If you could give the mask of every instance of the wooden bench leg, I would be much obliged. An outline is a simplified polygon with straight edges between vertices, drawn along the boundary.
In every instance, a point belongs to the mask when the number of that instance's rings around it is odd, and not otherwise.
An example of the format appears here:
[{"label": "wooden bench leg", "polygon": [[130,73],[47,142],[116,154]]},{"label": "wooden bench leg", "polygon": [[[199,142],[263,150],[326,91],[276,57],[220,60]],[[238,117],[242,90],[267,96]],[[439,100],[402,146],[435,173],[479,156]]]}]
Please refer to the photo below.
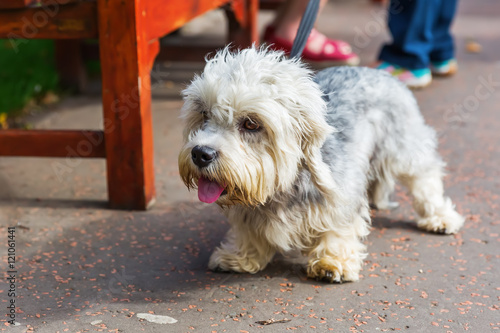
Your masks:
[{"label": "wooden bench leg", "polygon": [[228,42],[232,42],[236,48],[244,48],[249,47],[254,43],[258,46],[259,38],[258,33],[257,20],[259,5],[259,0],[236,0],[231,3],[231,7],[226,9],[226,14],[228,18],[228,28],[229,32],[228,37]]},{"label": "wooden bench leg", "polygon": [[153,157],[153,137],[152,128],[150,72],[154,58],[159,49],[158,41],[149,42],[146,38],[140,11],[137,7],[137,1],[107,0],[98,0],[100,57],[102,74],[104,126],[106,148],[108,189],[110,205],[114,208],[146,210],[155,200]]}]

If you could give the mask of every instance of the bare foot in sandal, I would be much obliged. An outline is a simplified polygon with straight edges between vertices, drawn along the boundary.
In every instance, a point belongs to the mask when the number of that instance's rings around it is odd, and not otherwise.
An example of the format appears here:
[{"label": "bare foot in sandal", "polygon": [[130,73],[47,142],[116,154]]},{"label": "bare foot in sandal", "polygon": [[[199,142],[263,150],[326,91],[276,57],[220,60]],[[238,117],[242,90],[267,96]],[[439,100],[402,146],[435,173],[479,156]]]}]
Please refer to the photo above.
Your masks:
[{"label": "bare foot in sandal", "polygon": [[[315,67],[321,68],[342,65],[352,65],[354,66],[359,64],[359,58],[352,50],[349,44],[341,40],[336,40],[330,39],[315,29],[313,29],[309,37],[301,58],[310,63]],[[266,43],[270,44],[272,49],[282,50],[289,54],[291,50],[297,31],[299,25],[308,2],[305,0],[286,0],[278,11],[274,21],[271,25],[266,28],[263,39]],[[321,0],[320,5],[320,11],[321,11],[327,0]]]}]

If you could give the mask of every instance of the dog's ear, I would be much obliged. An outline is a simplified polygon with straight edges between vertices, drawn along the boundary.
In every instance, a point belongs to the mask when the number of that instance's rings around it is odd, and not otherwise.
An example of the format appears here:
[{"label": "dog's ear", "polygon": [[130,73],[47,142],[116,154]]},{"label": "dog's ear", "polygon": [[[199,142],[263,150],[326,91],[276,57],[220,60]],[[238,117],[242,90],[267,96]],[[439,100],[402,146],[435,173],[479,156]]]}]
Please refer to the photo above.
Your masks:
[{"label": "dog's ear", "polygon": [[323,101],[319,104],[301,111],[301,143],[304,159],[305,166],[311,174],[311,179],[318,189],[325,197],[330,198],[335,195],[337,187],[328,167],[323,160],[321,149],[328,135],[335,130],[326,122],[325,115],[325,106]]},{"label": "dog's ear", "polygon": [[[279,101],[294,119],[296,128],[294,130],[303,154],[302,165],[311,172],[311,179],[318,189],[325,197],[332,198],[335,194],[337,187],[334,181],[328,166],[324,162],[322,157],[321,148],[325,142],[328,135],[336,130],[326,122],[327,105],[320,87],[313,81],[311,72],[304,67],[292,60],[284,63],[293,66],[293,70],[288,70],[286,76],[288,85],[286,90],[279,91]],[[282,79],[280,82],[286,81]]]}]

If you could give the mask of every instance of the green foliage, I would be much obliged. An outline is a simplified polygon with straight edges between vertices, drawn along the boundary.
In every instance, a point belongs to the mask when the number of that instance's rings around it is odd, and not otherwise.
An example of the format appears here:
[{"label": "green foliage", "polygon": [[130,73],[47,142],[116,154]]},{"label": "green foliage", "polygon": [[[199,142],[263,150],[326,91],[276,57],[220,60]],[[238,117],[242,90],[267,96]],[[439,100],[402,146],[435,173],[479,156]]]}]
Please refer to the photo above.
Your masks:
[{"label": "green foliage", "polygon": [[0,40],[0,113],[12,113],[21,109],[29,102],[34,99],[36,100],[44,96],[47,92],[57,90],[58,82],[58,78],[54,63],[54,43],[50,40],[36,40],[24,41],[14,45],[8,40]]}]

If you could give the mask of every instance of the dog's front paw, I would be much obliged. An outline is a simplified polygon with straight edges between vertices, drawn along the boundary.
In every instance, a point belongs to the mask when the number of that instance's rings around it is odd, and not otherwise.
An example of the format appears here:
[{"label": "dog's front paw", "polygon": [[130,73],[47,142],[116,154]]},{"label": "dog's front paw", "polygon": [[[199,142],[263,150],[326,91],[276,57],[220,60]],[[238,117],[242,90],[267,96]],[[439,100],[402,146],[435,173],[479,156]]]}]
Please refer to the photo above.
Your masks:
[{"label": "dog's front paw", "polygon": [[258,261],[251,258],[242,256],[237,253],[233,253],[221,248],[219,248],[214,251],[209,260],[208,266],[210,270],[217,272],[230,272],[230,271],[242,273],[250,273],[254,274],[264,268]]},{"label": "dog's front paw", "polygon": [[359,280],[359,272],[361,267],[359,263],[351,262],[353,260],[343,261],[330,257],[324,257],[322,258],[310,259],[308,267],[308,277],[313,278],[331,283],[340,283],[348,281],[355,281]]},{"label": "dog's front paw", "polygon": [[220,266],[216,264],[211,264],[210,261],[208,266],[210,270],[216,273],[231,273],[231,271]]}]

